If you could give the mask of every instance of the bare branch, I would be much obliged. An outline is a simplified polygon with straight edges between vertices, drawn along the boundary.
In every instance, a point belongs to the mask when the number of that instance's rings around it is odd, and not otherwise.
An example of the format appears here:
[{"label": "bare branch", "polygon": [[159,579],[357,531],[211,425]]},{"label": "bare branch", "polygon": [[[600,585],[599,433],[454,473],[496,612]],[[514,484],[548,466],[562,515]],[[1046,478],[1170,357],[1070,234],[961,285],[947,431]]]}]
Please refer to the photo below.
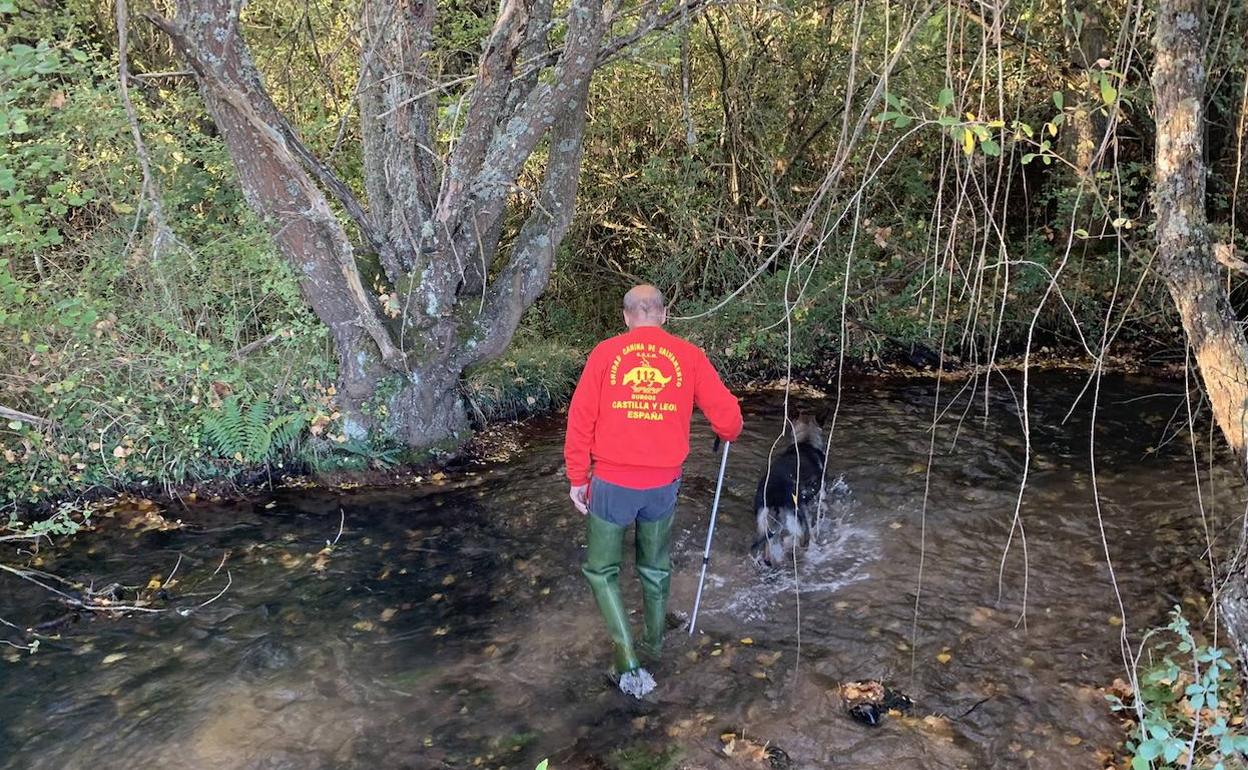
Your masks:
[{"label": "bare branch", "polygon": [[22,422],[42,428],[52,427],[55,423],[50,420],[6,407],[0,405],[0,419]]}]

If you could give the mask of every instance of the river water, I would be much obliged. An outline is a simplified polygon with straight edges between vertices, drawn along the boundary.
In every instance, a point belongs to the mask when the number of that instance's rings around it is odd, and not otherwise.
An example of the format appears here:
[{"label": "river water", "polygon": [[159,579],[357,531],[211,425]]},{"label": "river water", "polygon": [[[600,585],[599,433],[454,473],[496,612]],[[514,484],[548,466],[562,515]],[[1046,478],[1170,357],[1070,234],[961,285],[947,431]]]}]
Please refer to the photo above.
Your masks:
[{"label": "river water", "polygon": [[[753,492],[787,405],[779,392],[746,397],[747,431],[733,447],[698,634],[671,633],[654,703],[632,702],[609,687],[600,621],[579,572],[584,522],[569,505],[561,472],[561,423],[552,419],[519,427],[519,450],[506,460],[472,464],[411,486],[344,490],[286,487],[241,503],[195,503],[163,512],[181,528],[156,529],[135,514],[100,520],[96,533],[40,553],[41,569],[77,579],[119,583],[147,595],[177,567],[163,615],[84,619],[58,627],[34,655],[9,651],[0,666],[0,768],[531,768],[542,759],[566,768],[766,767],[757,750],[724,755],[725,732],[775,747],[774,766],[882,768],[1098,768],[1123,735],[1098,689],[1124,673],[1119,640],[1124,625],[1133,642],[1178,602],[1197,620],[1208,581],[1207,536],[1224,548],[1237,536],[1244,495],[1229,466],[1202,453],[1195,472],[1180,383],[1114,376],[1103,381],[1095,430],[1082,374],[1032,374],[1030,411],[1032,457],[1020,517],[1026,537],[1009,540],[1025,458],[1016,379],[942,384],[938,429],[930,431],[937,397],[935,380],[847,382],[831,444],[830,477],[840,480],[813,548],[787,569],[771,572],[749,561]],[[677,516],[672,609],[691,609],[718,463],[706,425],[698,420]],[[837,686],[858,679],[878,679],[912,696],[915,710],[870,729],[846,717]],[[9,581],[0,597],[0,617],[28,626],[63,613],[33,588]],[[1095,506],[1089,438],[1093,436],[1101,515],[1123,605],[1111,585]],[[830,399],[791,395],[789,410],[827,410]],[[630,563],[625,566],[626,599],[640,609]]]}]

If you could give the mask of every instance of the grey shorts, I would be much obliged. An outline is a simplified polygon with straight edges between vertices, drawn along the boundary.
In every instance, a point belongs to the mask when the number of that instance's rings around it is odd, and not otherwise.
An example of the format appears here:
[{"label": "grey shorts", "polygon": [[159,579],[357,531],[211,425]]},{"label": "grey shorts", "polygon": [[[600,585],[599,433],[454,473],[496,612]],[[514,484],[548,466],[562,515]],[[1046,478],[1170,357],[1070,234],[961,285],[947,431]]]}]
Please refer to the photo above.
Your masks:
[{"label": "grey shorts", "polygon": [[636,520],[643,522],[659,521],[673,514],[677,500],[680,483],[680,478],[667,485],[650,489],[633,489],[592,478],[589,493],[589,509],[591,513],[601,519],[619,526],[628,526]]}]

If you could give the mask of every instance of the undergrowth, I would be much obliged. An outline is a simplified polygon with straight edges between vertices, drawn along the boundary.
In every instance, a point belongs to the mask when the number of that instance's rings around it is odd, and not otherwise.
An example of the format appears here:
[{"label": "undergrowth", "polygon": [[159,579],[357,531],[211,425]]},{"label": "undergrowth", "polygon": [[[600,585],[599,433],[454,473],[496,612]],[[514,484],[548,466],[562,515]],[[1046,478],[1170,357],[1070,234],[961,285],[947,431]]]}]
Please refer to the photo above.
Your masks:
[{"label": "undergrowth", "polygon": [[1227,650],[1200,643],[1179,607],[1174,607],[1168,626],[1149,632],[1142,643],[1147,658],[1138,669],[1138,693],[1120,680],[1107,697],[1113,709],[1125,720],[1131,734],[1126,744],[1132,770],[1168,770],[1172,768],[1199,768],[1203,770],[1243,770],[1248,767],[1248,730],[1244,725],[1243,693]]}]

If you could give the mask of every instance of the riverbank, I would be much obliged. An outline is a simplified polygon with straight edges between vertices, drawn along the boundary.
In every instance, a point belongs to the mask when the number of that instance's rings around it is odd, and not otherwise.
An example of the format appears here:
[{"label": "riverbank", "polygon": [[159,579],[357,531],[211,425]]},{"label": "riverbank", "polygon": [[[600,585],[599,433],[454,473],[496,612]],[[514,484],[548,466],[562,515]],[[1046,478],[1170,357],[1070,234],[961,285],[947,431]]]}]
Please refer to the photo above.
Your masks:
[{"label": "riverbank", "polygon": [[[397,447],[334,446],[333,441],[295,442],[270,463],[256,465],[224,457],[201,467],[207,471],[175,478],[136,474],[82,487],[45,488],[44,494],[9,507],[10,527],[60,513],[77,517],[120,497],[150,499],[165,508],[196,500],[238,500],[286,485],[331,489],[417,485],[456,466],[507,459],[521,446],[525,422],[559,413],[565,408],[584,362],[580,351],[555,343],[521,345],[502,358],[471,373],[464,385],[464,399],[475,426],[474,432],[444,446],[414,456]],[[841,385],[936,379],[961,382],[993,371],[1003,374],[1064,370],[1093,373],[1088,358],[1042,348],[1027,360],[1017,356],[1000,359],[990,367],[950,359],[942,363],[933,352],[874,361],[846,358]],[[824,365],[797,371],[791,380],[776,376],[730,377],[729,386],[742,393],[784,390],[819,396],[834,396],[839,381],[834,359]],[[1163,380],[1183,377],[1182,363],[1166,362],[1134,351],[1106,357],[1103,373],[1146,374]]]}]

